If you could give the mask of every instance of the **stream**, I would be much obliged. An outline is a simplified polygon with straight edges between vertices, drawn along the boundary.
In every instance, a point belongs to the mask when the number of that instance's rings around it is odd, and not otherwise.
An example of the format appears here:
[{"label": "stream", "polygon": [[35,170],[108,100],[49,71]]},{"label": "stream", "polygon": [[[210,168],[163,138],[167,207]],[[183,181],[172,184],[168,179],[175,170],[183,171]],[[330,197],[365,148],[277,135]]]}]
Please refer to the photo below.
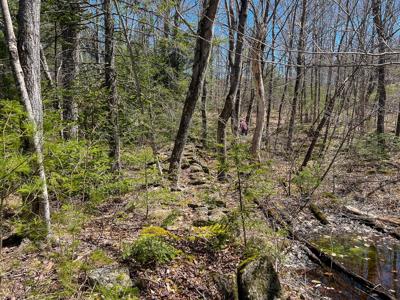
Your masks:
[{"label": "stream", "polygon": [[[332,236],[324,235],[310,241],[319,247],[323,252],[328,254],[345,267],[375,284],[383,287],[396,299],[400,299],[400,243],[378,236],[365,236],[344,234],[342,235]],[[303,273],[304,278],[312,284],[321,296],[321,298],[342,300],[346,299],[362,300],[379,299],[376,295],[367,293],[358,285],[328,268],[322,269],[318,268],[305,271]]]}]

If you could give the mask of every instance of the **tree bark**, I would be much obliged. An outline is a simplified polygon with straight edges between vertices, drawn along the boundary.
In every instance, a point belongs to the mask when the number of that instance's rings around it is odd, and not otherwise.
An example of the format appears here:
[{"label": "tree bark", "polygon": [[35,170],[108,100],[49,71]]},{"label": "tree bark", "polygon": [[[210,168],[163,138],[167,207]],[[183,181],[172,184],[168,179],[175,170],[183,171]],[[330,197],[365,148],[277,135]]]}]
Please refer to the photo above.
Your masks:
[{"label": "tree bark", "polygon": [[274,67],[275,57],[275,38],[276,40],[275,32],[276,14],[274,11],[273,15],[272,24],[272,33],[271,54],[271,60],[272,62],[269,69],[268,91],[267,101],[268,101],[267,107],[266,120],[265,132],[266,140],[265,139],[267,147],[270,141],[269,133],[270,123],[272,104],[273,85],[274,79],[275,65]]},{"label": "tree bark", "polygon": [[219,2],[219,0],[211,0],[205,5],[202,16],[199,22],[198,31],[198,37],[196,43],[194,60],[191,80],[183,109],[180,123],[170,161],[169,171],[171,175],[172,185],[173,189],[178,187],[179,173],[180,166],[183,150],[187,139],[189,128],[196,104],[200,96],[210,56],[211,44],[213,36],[213,26]]},{"label": "tree bark", "polygon": [[296,115],[297,105],[300,89],[303,71],[302,73],[302,66],[304,63],[304,54],[303,52],[305,48],[305,26],[306,16],[307,0],[302,0],[302,13],[300,23],[300,29],[298,47],[297,60],[296,73],[296,77],[294,91],[294,95],[292,101],[290,117],[288,131],[287,150],[292,151],[292,143],[295,121]]},{"label": "tree bark", "polygon": [[23,0],[19,0],[18,23],[18,40],[17,44],[20,63],[23,70],[23,76],[28,95],[28,98],[31,104],[35,120],[39,131],[42,131],[43,117],[43,112],[41,94],[40,75],[40,1],[36,0],[31,1]]},{"label": "tree bark", "polygon": [[52,88],[54,87],[54,82],[48,67],[47,61],[42,45],[40,45],[40,55],[41,65],[46,78],[48,81],[49,87]]},{"label": "tree bark", "polygon": [[61,65],[62,81],[62,87],[64,90],[62,108],[63,114],[63,118],[66,127],[63,132],[64,139],[76,139],[78,135],[78,108],[74,94],[75,81],[79,71],[79,34],[80,30],[79,26],[80,18],[80,7],[79,2],[72,2],[62,0],[59,4],[62,11],[69,16],[61,18],[60,24],[61,28],[61,35],[63,40],[62,45],[62,52],[63,52]]},{"label": "tree bark", "polygon": [[[378,61],[379,65],[376,70],[378,79],[377,88],[378,107],[377,112],[377,134],[383,134],[385,130],[385,104],[386,100],[385,77],[385,66],[383,65],[385,61],[384,55],[380,55]],[[372,8],[373,18],[375,26],[378,36],[378,47],[379,53],[385,53],[385,38],[384,27],[381,16],[382,4],[382,0],[372,0]]]},{"label": "tree bark", "polygon": [[[276,149],[276,147],[280,131],[280,129],[282,118],[282,112],[285,104],[287,91],[288,91],[289,79],[289,75],[291,68],[290,66],[292,62],[292,55],[290,51],[288,51],[288,66],[286,66],[285,76],[284,87],[280,101],[280,103],[278,109],[278,121],[276,131],[276,135],[274,148]],[[288,48],[292,50],[294,38],[294,32],[296,19],[297,11],[297,6],[294,8],[292,21],[290,25],[290,32],[289,43]]]},{"label": "tree bark", "polygon": [[395,134],[398,138],[400,135],[400,101],[399,103],[397,115],[397,117],[396,130]]},{"label": "tree bark", "polygon": [[262,136],[265,123],[266,110],[265,105],[265,92],[263,79],[262,72],[262,41],[264,40],[266,31],[264,23],[259,23],[261,24],[256,24],[256,32],[253,45],[253,50],[252,71],[254,79],[257,95],[257,109],[256,126],[253,137],[252,141],[251,150],[252,155],[260,160],[259,153],[261,145]]},{"label": "tree bark", "polygon": [[250,128],[251,122],[252,112],[253,106],[255,95],[255,89],[253,88],[251,88],[250,95],[250,100],[249,105],[247,110],[246,119],[246,123]]},{"label": "tree bark", "polygon": [[235,136],[237,136],[239,132],[239,122],[241,106],[241,89],[240,82],[242,81],[243,73],[242,71],[240,77],[237,91],[236,96],[232,110],[231,121],[232,134]]},{"label": "tree bark", "polygon": [[241,0],[241,6],[239,16],[238,29],[236,38],[235,55],[235,60],[230,72],[230,86],[228,94],[225,100],[224,106],[218,118],[217,133],[217,143],[219,150],[219,164],[218,177],[221,181],[225,179],[226,167],[226,126],[228,121],[231,116],[234,102],[237,94],[242,68],[242,54],[244,38],[245,29],[247,18],[248,4],[248,0]]},{"label": "tree bark", "polygon": [[109,109],[108,116],[110,122],[109,127],[109,155],[112,160],[112,170],[117,171],[121,170],[120,147],[119,120],[118,114],[119,104],[117,88],[117,82],[115,64],[115,53],[114,30],[114,19],[112,13],[112,5],[111,0],[104,0],[104,9],[105,17],[104,15],[105,38],[105,84],[108,94],[108,105]]},{"label": "tree bark", "polygon": [[40,80],[40,0],[20,1],[19,6],[19,32],[20,44],[22,52],[19,52],[7,0],[1,0],[1,5],[6,36],[13,69],[21,96],[24,105],[33,130],[33,141],[39,175],[41,182],[41,188],[42,196],[40,208],[40,214],[46,225],[48,235],[50,232],[50,209],[46,177],[44,166],[42,149],[43,145],[43,109],[41,97]]},{"label": "tree bark", "polygon": [[203,86],[203,90],[201,100],[201,109],[202,127],[201,143],[202,142],[203,149],[206,149],[207,147],[207,138],[208,134],[207,127],[207,82],[205,79]]}]

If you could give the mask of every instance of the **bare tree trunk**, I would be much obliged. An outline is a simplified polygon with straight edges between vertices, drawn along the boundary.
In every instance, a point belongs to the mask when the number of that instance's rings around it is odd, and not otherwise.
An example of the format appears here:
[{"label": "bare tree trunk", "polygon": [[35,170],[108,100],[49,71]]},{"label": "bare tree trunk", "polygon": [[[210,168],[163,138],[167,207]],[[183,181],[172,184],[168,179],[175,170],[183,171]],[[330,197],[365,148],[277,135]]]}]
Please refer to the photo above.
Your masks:
[{"label": "bare tree trunk", "polygon": [[112,170],[117,171],[121,170],[120,149],[119,121],[118,112],[119,105],[117,89],[117,82],[115,66],[115,55],[114,32],[114,19],[112,13],[112,7],[111,0],[104,0],[104,9],[105,17],[104,15],[105,38],[105,86],[108,92],[109,118],[110,123],[109,134],[109,145],[110,151],[109,155],[112,160]]},{"label": "bare tree trunk", "polygon": [[1,5],[6,36],[13,69],[18,85],[19,90],[30,122],[33,128],[33,141],[36,157],[36,161],[41,182],[42,197],[40,208],[40,214],[46,225],[48,233],[50,233],[50,209],[45,169],[44,168],[42,146],[43,148],[43,109],[41,97],[40,80],[40,0],[20,1],[19,6],[19,38],[22,43],[20,46],[23,52],[19,53],[7,0],[1,0]]},{"label": "bare tree trunk", "polygon": [[264,126],[264,122],[266,113],[265,108],[265,99],[264,84],[262,79],[261,68],[258,63],[253,63],[253,71],[255,83],[257,86],[256,91],[257,89],[257,108],[256,125],[252,141],[251,152],[254,157],[259,158],[259,152],[261,144],[262,134]]},{"label": "bare tree trunk", "polygon": [[[94,51],[95,51],[94,55],[96,64],[100,67],[101,59],[101,55],[100,38],[99,10],[100,11],[98,8],[99,8],[96,4],[95,12],[96,16],[95,19],[95,23],[94,42]],[[103,5],[103,6],[107,4],[105,2],[108,0],[104,0]],[[97,0],[96,3],[97,5]]]},{"label": "bare tree trunk", "polygon": [[247,110],[246,119],[246,124],[247,124],[249,128],[251,124],[251,118],[253,106],[255,96],[255,92],[254,88],[251,88],[250,96],[250,100],[249,105]]},{"label": "bare tree trunk", "polygon": [[74,85],[79,69],[79,36],[80,6],[79,2],[71,2],[62,0],[60,4],[60,9],[64,10],[66,14],[70,15],[66,18],[62,18],[61,24],[61,35],[63,40],[62,47],[62,52],[63,52],[61,65],[62,81],[62,86],[64,90],[62,107],[63,113],[63,120],[67,123],[63,133],[64,138],[69,139],[76,139],[78,136],[78,108],[74,95]]},{"label": "bare tree trunk", "polygon": [[400,135],[400,101],[399,103],[397,115],[397,117],[396,130],[395,134],[398,138]]},{"label": "bare tree trunk", "polygon": [[229,39],[229,47],[228,60],[228,64],[229,72],[227,78],[227,83],[229,83],[230,75],[234,67],[235,53],[235,39],[236,23],[235,14],[233,6],[233,0],[229,0],[225,0],[225,7],[227,18],[228,23]]},{"label": "bare tree trunk", "polygon": [[[280,131],[281,127],[282,115],[283,108],[285,103],[286,95],[288,88],[289,82],[288,78],[289,76],[290,66],[287,66],[286,69],[285,74],[284,87],[280,101],[278,109],[278,118],[276,132],[275,142],[274,149],[276,149],[277,144]],[[290,61],[289,59],[289,63],[290,65]],[[290,54],[291,53],[287,54],[290,55]]]},{"label": "bare tree trunk", "polygon": [[29,99],[33,110],[34,116],[39,132],[42,131],[43,117],[43,111],[41,95],[40,75],[40,0],[35,0],[29,1],[23,0],[19,0],[18,23],[18,40],[17,45],[20,62],[23,72],[23,76]]},{"label": "bare tree trunk", "polygon": [[[316,95],[314,87],[315,79],[315,68],[311,68],[310,73],[311,74],[310,81],[310,101],[312,104],[311,118],[311,122],[315,122],[317,113],[316,110],[317,106]],[[314,58],[313,60],[315,61]]]},{"label": "bare tree trunk", "polygon": [[291,111],[290,116],[288,132],[287,148],[290,152],[292,149],[292,142],[295,122],[297,106],[298,98],[300,94],[300,88],[303,71],[302,73],[302,66],[304,63],[304,54],[303,52],[305,48],[305,24],[306,18],[307,0],[302,0],[302,13],[300,23],[300,29],[298,47],[297,61],[296,72],[296,77],[294,91],[294,95],[292,101]]},{"label": "bare tree trunk", "polygon": [[[384,55],[380,55],[378,61],[379,65],[376,70],[378,79],[377,90],[378,105],[377,116],[377,134],[383,134],[385,130],[385,104],[386,100],[385,77],[385,66],[383,65],[385,61]],[[385,38],[384,27],[381,16],[382,4],[382,0],[372,0],[372,9],[374,22],[378,37],[379,45],[378,43],[379,53],[385,53]]]},{"label": "bare tree trunk", "polygon": [[[352,80],[359,70],[359,66],[353,69],[351,75],[343,81],[343,83],[339,85],[340,71],[341,70],[340,63],[341,63],[340,54],[337,54],[336,59],[338,64],[337,71],[337,79],[333,95],[329,99],[329,94],[327,90],[327,92],[323,117],[320,120],[318,124],[316,129],[314,130],[311,142],[308,148],[302,164],[300,168],[301,169],[305,168],[312,157],[313,152],[319,137],[324,126],[326,126],[326,129],[323,142],[321,146],[321,153],[324,151],[327,138],[329,133],[330,119],[333,112],[334,106],[337,98],[344,94],[345,94],[344,90],[346,86],[346,82],[351,78]],[[341,51],[345,36],[349,25],[350,19],[350,13],[348,13],[345,28],[346,29],[341,36],[339,40],[338,45],[337,52],[339,53]],[[337,38],[336,31],[333,35],[333,39],[332,44],[335,45]],[[328,82],[329,82],[332,74],[332,68],[330,68],[328,72]],[[330,82],[328,86],[329,89]]]},{"label": "bare tree trunk", "polygon": [[181,160],[184,147],[187,139],[189,128],[196,103],[200,96],[203,86],[205,76],[210,56],[211,44],[213,36],[213,26],[219,2],[219,0],[209,0],[204,8],[202,17],[199,22],[198,31],[198,37],[196,43],[194,60],[192,72],[192,76],[182,113],[180,124],[175,141],[175,144],[171,155],[169,171],[171,175],[172,187],[174,189],[178,188],[179,174]]},{"label": "bare tree trunk", "polygon": [[276,40],[275,31],[276,15],[276,11],[273,12],[272,21],[272,33],[271,54],[271,60],[272,62],[269,69],[268,95],[267,98],[268,99],[266,119],[265,133],[266,139],[266,145],[268,145],[270,141],[269,133],[270,121],[272,105],[272,98],[273,90],[274,76],[275,68],[274,64],[275,60],[275,38]]},{"label": "bare tree trunk", "polygon": [[203,149],[206,149],[207,147],[207,137],[208,133],[207,128],[207,82],[205,79],[203,86],[203,90],[201,100],[201,109],[202,127],[201,143],[202,142]]},{"label": "bare tree trunk", "polygon": [[252,62],[252,70],[257,93],[257,111],[256,126],[253,137],[252,141],[251,150],[252,155],[260,160],[259,154],[265,121],[266,112],[265,103],[265,92],[263,79],[262,74],[262,41],[264,40],[266,31],[264,23],[257,23],[256,26],[256,32],[254,40],[253,49],[254,56]]},{"label": "bare tree trunk", "polygon": [[[280,131],[280,127],[282,119],[282,113],[283,109],[286,99],[286,95],[288,90],[289,80],[289,75],[291,68],[290,66],[292,62],[292,55],[290,51],[288,51],[288,66],[286,66],[284,88],[280,101],[278,109],[278,121],[276,131],[276,135],[274,148],[276,149],[276,147]],[[295,25],[297,12],[297,7],[296,5],[294,9],[292,21],[290,25],[290,35],[288,48],[291,49],[293,48],[294,34]]]},{"label": "bare tree trunk", "polygon": [[219,163],[218,177],[221,181],[225,179],[226,165],[226,126],[228,121],[231,116],[234,102],[236,98],[242,69],[242,54],[244,38],[245,29],[247,18],[248,4],[248,0],[241,0],[241,6],[239,16],[238,29],[236,38],[235,59],[233,66],[230,73],[230,88],[223,107],[218,119],[217,134],[217,144],[219,148]]},{"label": "bare tree trunk", "polygon": [[54,86],[54,82],[51,75],[47,62],[47,61],[42,45],[40,45],[40,58],[43,71],[47,80],[48,80],[49,86],[49,87],[53,88]]},{"label": "bare tree trunk", "polygon": [[238,134],[239,127],[239,123],[241,104],[241,91],[240,82],[242,81],[243,73],[242,71],[241,74],[239,81],[238,88],[236,95],[236,99],[235,97],[234,104],[232,110],[231,120],[232,134],[235,136],[239,135]]},{"label": "bare tree trunk", "polygon": [[[329,127],[328,123],[331,117],[334,107],[337,98],[341,95],[346,93],[344,90],[346,86],[346,82],[351,78],[352,80],[357,73],[360,67],[355,67],[351,75],[343,81],[341,85],[336,86],[334,94],[327,101],[325,108],[324,114],[313,133],[312,140],[308,148],[302,164],[301,169],[306,167],[312,156],[313,151],[323,128],[326,124],[327,127],[323,144],[323,148],[320,150],[322,151],[324,150],[326,141],[328,134]],[[340,68],[338,66],[338,74]]]}]

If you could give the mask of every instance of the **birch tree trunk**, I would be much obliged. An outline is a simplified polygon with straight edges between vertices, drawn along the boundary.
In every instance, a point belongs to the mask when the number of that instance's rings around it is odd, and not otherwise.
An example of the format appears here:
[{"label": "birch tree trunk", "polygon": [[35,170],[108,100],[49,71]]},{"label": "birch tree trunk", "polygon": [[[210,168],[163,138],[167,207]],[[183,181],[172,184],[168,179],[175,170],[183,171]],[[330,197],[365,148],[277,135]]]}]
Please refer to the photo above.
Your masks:
[{"label": "birch tree trunk", "polygon": [[112,171],[118,171],[121,169],[120,150],[120,143],[118,109],[119,103],[118,98],[116,73],[115,64],[115,54],[114,31],[114,19],[112,13],[112,7],[111,0],[104,0],[103,6],[104,10],[105,46],[105,86],[108,92],[108,108],[109,106],[108,117],[110,122],[109,127],[109,155],[112,160]]},{"label": "birch tree trunk", "polygon": [[42,198],[40,208],[40,215],[44,220],[48,233],[50,233],[50,209],[45,170],[44,167],[42,147],[43,147],[43,109],[41,97],[40,78],[40,0],[21,0],[19,4],[19,30],[20,46],[21,52],[19,52],[7,0],[1,0],[1,5],[4,22],[5,32],[13,70],[18,86],[20,94],[33,130],[33,141],[38,171],[41,181]]},{"label": "birch tree trunk", "polygon": [[198,31],[198,37],[196,43],[194,60],[191,80],[184,105],[180,123],[170,161],[169,171],[171,176],[172,184],[172,189],[178,188],[179,173],[181,160],[183,151],[187,138],[192,117],[195,109],[196,103],[200,97],[208,64],[210,56],[212,43],[214,22],[219,2],[219,0],[208,0],[204,8],[202,16],[199,22]]}]

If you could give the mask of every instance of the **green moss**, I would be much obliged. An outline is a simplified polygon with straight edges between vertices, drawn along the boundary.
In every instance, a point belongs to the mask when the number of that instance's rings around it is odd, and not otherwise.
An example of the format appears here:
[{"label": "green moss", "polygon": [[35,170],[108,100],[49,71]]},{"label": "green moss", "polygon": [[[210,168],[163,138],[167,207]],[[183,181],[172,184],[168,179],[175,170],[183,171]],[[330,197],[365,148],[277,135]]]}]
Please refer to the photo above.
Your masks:
[{"label": "green moss", "polygon": [[140,231],[140,236],[157,237],[170,238],[177,239],[178,237],[165,229],[161,227],[157,226],[150,226],[145,228]]},{"label": "green moss", "polygon": [[363,248],[357,247],[353,247],[349,249],[350,253],[353,255],[357,256],[361,256],[365,251],[365,249]]},{"label": "green moss", "polygon": [[173,210],[169,215],[165,217],[161,224],[161,227],[165,228],[174,224],[176,220],[182,214],[177,210]]},{"label": "green moss", "polygon": [[102,266],[111,264],[114,261],[109,257],[108,257],[106,253],[102,250],[100,249],[96,249],[90,254],[89,258],[90,266],[96,267],[100,267]]},{"label": "green moss", "polygon": [[209,226],[194,227],[193,234],[194,232],[194,240],[202,239],[206,241],[211,247],[213,249],[217,250],[223,248],[233,237],[229,227],[222,224],[217,223]]},{"label": "green moss", "polygon": [[239,272],[243,272],[244,268],[250,263],[254,261],[260,257],[260,255],[258,254],[251,256],[241,261],[238,266],[238,270]]},{"label": "green moss", "polygon": [[116,300],[120,299],[131,300],[138,300],[139,298],[139,292],[138,288],[134,287],[125,287],[117,285],[110,288],[106,287],[99,287],[97,288],[97,292],[93,293],[93,299],[98,299],[99,293],[101,298],[99,299]]}]

